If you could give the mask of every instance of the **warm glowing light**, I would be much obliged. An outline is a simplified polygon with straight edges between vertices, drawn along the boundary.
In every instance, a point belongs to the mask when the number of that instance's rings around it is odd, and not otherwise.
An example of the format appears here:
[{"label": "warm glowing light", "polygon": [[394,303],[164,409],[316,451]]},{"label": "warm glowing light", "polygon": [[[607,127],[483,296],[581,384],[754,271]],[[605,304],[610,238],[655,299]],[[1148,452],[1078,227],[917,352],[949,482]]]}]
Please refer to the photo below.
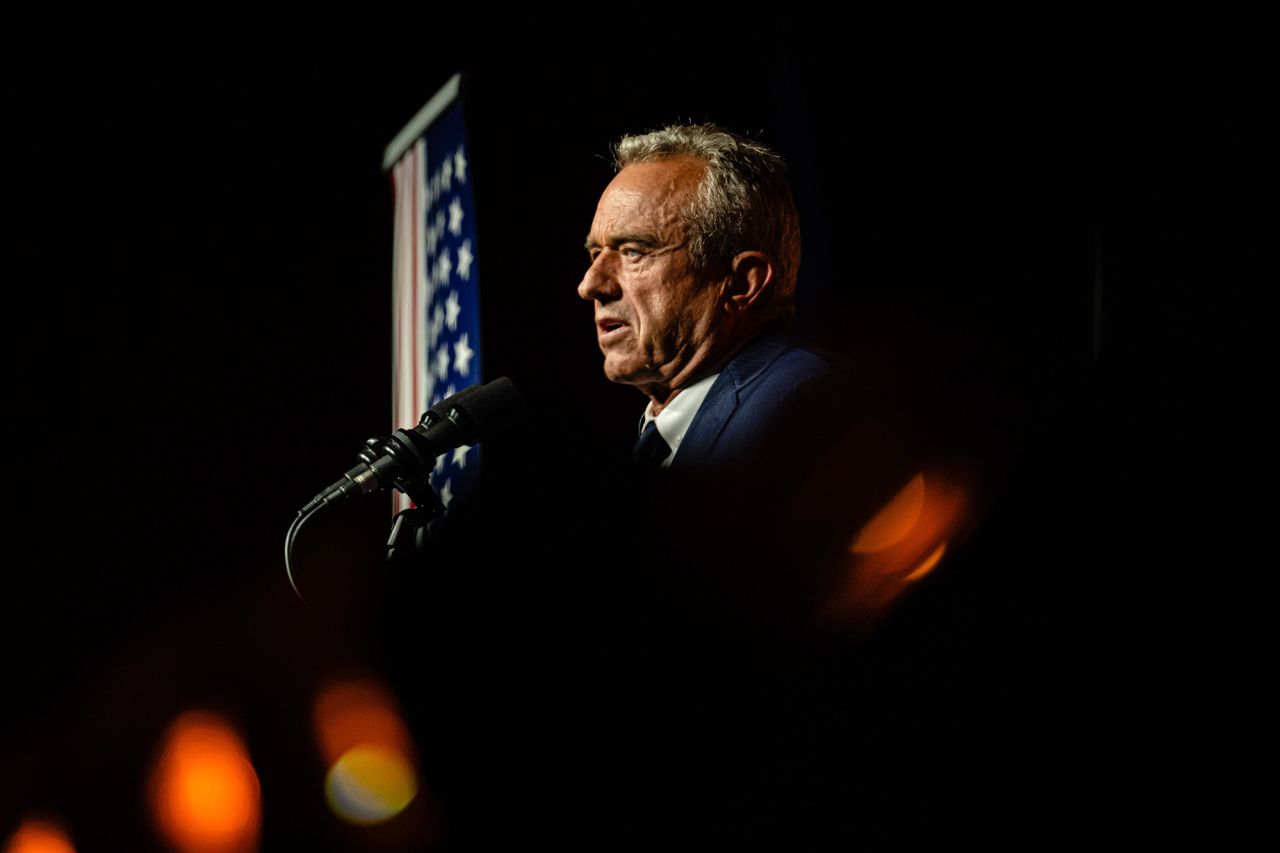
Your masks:
[{"label": "warm glowing light", "polygon": [[871,553],[884,550],[896,544],[908,535],[917,524],[925,504],[926,489],[923,474],[917,474],[861,529],[850,547],[852,553]]},{"label": "warm glowing light", "polygon": [[361,825],[380,823],[400,814],[417,795],[418,785],[412,740],[402,720],[397,701],[389,689],[369,679],[353,679],[335,683],[322,690],[317,698],[315,714],[316,730],[322,752],[330,766],[325,785],[326,797],[333,811],[344,820]]},{"label": "warm glowing light", "polygon": [[973,498],[963,479],[952,473],[928,471],[917,473],[877,512],[857,530],[848,548],[848,570],[843,586],[824,606],[824,616],[868,628],[908,588],[934,570],[946,555],[950,545],[966,528],[972,515]]},{"label": "warm glowing light", "polygon": [[317,734],[326,763],[331,764],[353,747],[359,745],[377,745],[407,755],[412,754],[412,741],[402,720],[398,702],[389,689],[369,679],[353,679],[334,683],[323,689],[318,696],[315,705],[315,721]]},{"label": "warm glowing light", "polygon": [[947,543],[943,542],[923,561],[913,570],[903,578],[904,582],[909,582],[914,581],[924,576],[936,566],[946,552],[947,547]]},{"label": "warm glowing light", "polygon": [[405,809],[417,793],[417,782],[412,767],[399,752],[377,746],[357,746],[346,752],[333,766],[326,779],[326,796],[334,812],[349,822],[362,825],[380,823],[398,814]]},{"label": "warm glowing light", "polygon": [[255,850],[261,825],[260,786],[245,746],[234,730],[220,717],[211,713],[191,712],[179,717],[169,728],[151,775],[151,801],[157,830],[181,853],[226,853]]},{"label": "warm glowing light", "polygon": [[23,822],[9,839],[5,848],[5,853],[75,853],[75,849],[67,835],[60,826],[51,821],[39,819],[30,819]]}]

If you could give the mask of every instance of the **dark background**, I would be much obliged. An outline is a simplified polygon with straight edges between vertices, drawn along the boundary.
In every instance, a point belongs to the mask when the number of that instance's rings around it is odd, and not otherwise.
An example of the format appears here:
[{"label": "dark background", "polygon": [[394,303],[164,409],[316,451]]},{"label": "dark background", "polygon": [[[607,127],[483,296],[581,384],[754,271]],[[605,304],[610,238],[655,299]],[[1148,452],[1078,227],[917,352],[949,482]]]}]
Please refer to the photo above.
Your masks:
[{"label": "dark background", "polygon": [[[235,50],[87,50],[76,65],[47,61],[18,86],[10,174],[18,225],[6,347],[15,477],[7,517],[4,824],[36,809],[64,816],[83,849],[150,846],[138,795],[155,737],[180,709],[213,706],[243,727],[263,781],[267,845],[356,850],[370,841],[339,827],[322,804],[305,722],[319,679],[348,669],[404,673],[417,655],[428,679],[436,652],[378,626],[384,505],[354,511],[331,531],[319,604],[304,609],[290,597],[279,552],[295,509],[350,464],[362,440],[389,428],[391,181],[380,170],[382,148],[455,69],[464,68],[481,242],[486,374],[510,376],[603,454],[624,451],[640,398],[603,380],[586,304],[577,298],[582,238],[609,173],[608,141],[677,120],[711,120],[771,143],[789,159],[804,226],[800,330],[901,390],[904,410],[932,410],[972,438],[966,445],[990,479],[989,503],[968,549],[863,645],[824,650],[819,700],[794,716],[827,733],[869,692],[885,696],[866,719],[897,714],[869,756],[843,745],[865,800],[809,797],[843,774],[819,744],[795,748],[804,815],[860,822],[893,791],[917,792],[920,826],[995,839],[1244,838],[1269,830],[1262,791],[1243,780],[1276,747],[1261,705],[1271,635],[1261,615],[1275,587],[1261,545],[1272,467],[1258,405],[1272,395],[1249,246],[1255,114],[1244,22],[1217,21],[1184,9],[1144,15],[994,11],[867,16],[848,34],[776,23],[767,41],[717,32],[699,59],[616,21],[588,28],[565,50],[531,45],[497,59],[357,60],[329,47],[258,43]],[[485,837],[475,806],[460,795],[446,847]],[[529,551],[535,563],[580,524],[626,524],[571,517]],[[499,624],[475,629],[487,649],[510,640]],[[424,754],[450,735],[421,724]]]}]

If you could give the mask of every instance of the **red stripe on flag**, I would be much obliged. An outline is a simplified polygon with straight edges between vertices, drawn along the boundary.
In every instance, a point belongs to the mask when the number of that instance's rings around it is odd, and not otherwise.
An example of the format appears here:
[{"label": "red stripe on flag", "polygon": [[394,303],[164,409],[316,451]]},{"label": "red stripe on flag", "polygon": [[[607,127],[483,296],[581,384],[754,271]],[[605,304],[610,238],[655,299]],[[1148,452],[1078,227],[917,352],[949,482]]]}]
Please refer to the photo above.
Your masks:
[{"label": "red stripe on flag", "polygon": [[[413,175],[411,191],[412,205],[410,238],[412,257],[412,276],[411,280],[412,296],[412,326],[414,359],[412,389],[410,408],[415,410],[419,404],[419,377],[421,361],[419,339],[420,319],[418,299],[419,265],[418,246],[419,220],[421,208],[421,199],[419,195],[420,180],[419,175],[422,165],[419,161],[417,148],[411,151],[410,156],[413,167]],[[402,429],[409,424],[401,424]]]}]

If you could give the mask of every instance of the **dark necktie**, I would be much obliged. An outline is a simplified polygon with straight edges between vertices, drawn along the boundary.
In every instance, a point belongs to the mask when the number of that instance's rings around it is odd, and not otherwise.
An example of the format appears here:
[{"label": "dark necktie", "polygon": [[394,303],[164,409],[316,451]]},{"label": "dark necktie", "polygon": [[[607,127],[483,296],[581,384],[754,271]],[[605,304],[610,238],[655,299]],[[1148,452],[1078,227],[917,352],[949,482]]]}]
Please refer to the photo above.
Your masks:
[{"label": "dark necktie", "polygon": [[671,453],[671,449],[659,432],[656,426],[656,421],[651,420],[644,429],[633,450],[633,459],[641,466],[651,468],[658,468]]}]

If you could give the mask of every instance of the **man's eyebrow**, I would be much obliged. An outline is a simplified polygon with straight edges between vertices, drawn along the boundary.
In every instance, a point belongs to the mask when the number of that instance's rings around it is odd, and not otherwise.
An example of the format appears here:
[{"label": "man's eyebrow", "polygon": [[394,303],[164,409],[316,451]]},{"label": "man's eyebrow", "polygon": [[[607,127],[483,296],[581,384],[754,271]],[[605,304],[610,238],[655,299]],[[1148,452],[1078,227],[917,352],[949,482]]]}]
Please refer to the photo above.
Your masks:
[{"label": "man's eyebrow", "polygon": [[[621,234],[610,236],[607,240],[607,246],[614,247],[627,243],[632,243],[647,247],[659,247],[661,242],[655,235],[649,234],[638,233],[634,234]],[[588,251],[601,247],[600,243],[589,235],[585,241],[584,246]]]}]

